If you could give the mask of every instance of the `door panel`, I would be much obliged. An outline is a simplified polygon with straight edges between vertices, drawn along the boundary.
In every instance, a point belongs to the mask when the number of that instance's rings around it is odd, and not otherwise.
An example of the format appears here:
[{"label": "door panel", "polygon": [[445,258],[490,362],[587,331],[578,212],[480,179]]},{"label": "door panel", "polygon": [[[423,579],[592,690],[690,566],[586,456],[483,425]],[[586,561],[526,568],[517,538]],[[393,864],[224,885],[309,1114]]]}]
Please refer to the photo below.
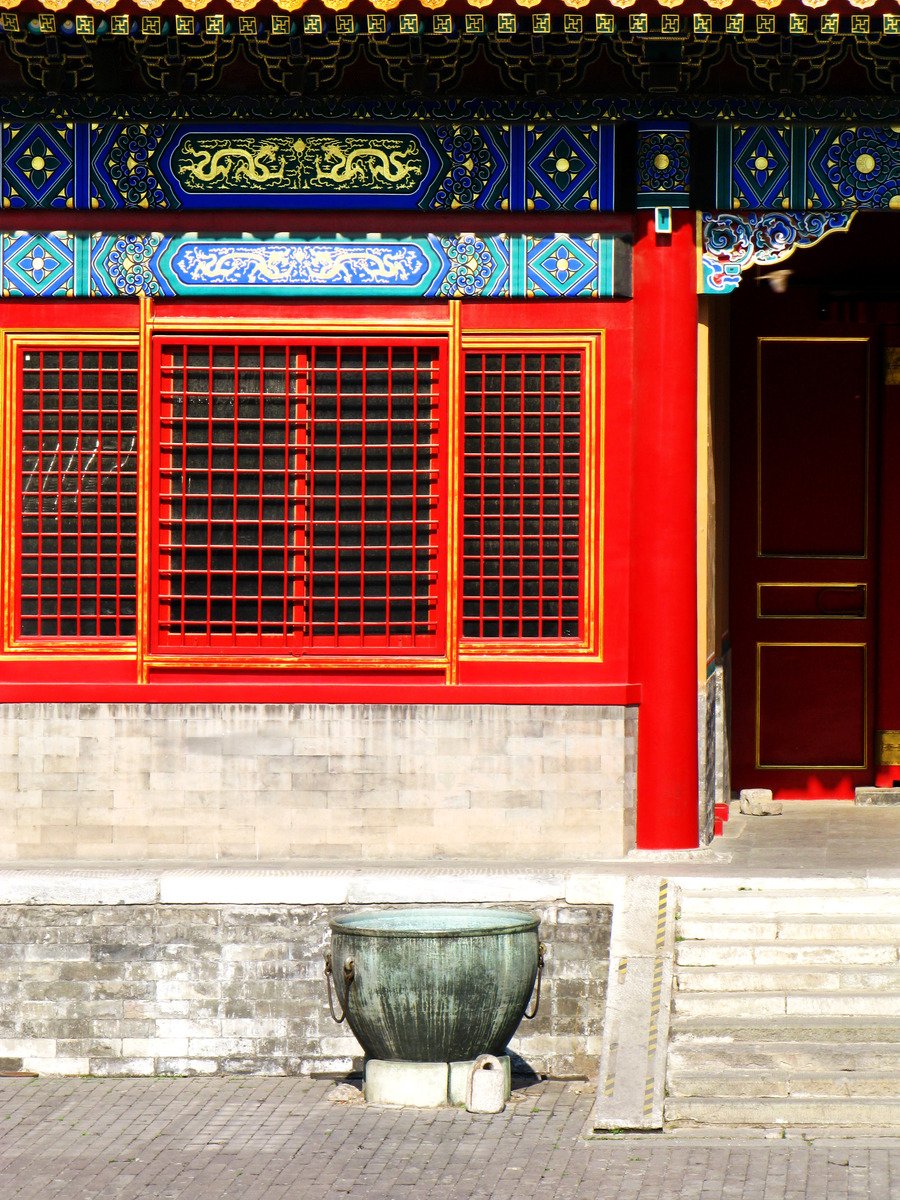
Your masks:
[{"label": "door panel", "polygon": [[757,685],[759,701],[757,732],[756,763],[760,769],[865,769],[867,758],[867,648],[865,644],[824,645],[820,643],[760,643],[757,648]]},{"label": "door panel", "polygon": [[761,338],[758,347],[759,554],[764,557],[806,558],[813,557],[864,557],[866,553],[867,513],[868,341]]},{"label": "door panel", "polygon": [[872,352],[870,336],[846,336],[846,327],[830,336],[819,324],[814,337],[797,323],[780,322],[779,336],[768,337],[759,327],[736,348],[733,409],[731,622],[733,658],[733,785],[770,787],[781,796],[850,796],[854,786],[871,780],[874,683],[872,598],[874,593]]}]

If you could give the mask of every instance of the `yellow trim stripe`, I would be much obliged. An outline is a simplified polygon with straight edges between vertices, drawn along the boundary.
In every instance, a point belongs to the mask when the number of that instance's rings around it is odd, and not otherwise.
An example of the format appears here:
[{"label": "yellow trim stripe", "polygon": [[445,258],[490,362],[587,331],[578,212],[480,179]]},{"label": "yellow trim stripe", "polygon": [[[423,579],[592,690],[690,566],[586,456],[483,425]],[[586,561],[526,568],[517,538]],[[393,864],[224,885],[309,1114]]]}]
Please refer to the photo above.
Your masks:
[{"label": "yellow trim stripe", "polygon": [[651,990],[650,1021],[649,1025],[647,1073],[645,1081],[643,1112],[644,1119],[650,1117],[653,1109],[655,1077],[655,1063],[658,1045],[658,1031],[661,1002],[663,967],[663,953],[666,933],[668,898],[668,882],[662,879],[659,888],[656,941],[656,953]]}]

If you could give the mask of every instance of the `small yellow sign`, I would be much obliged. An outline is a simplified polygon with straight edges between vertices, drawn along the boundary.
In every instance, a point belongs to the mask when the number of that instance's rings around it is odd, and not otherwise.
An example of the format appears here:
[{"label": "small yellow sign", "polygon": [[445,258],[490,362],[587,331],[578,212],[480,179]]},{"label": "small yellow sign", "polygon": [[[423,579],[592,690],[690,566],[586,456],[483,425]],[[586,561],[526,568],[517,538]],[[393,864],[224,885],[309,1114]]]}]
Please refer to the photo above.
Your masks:
[{"label": "small yellow sign", "polygon": [[884,381],[886,385],[891,386],[900,385],[900,347],[888,347],[885,349],[884,370]]},{"label": "small yellow sign", "polygon": [[880,730],[878,734],[878,762],[880,766],[900,766],[900,730]]}]

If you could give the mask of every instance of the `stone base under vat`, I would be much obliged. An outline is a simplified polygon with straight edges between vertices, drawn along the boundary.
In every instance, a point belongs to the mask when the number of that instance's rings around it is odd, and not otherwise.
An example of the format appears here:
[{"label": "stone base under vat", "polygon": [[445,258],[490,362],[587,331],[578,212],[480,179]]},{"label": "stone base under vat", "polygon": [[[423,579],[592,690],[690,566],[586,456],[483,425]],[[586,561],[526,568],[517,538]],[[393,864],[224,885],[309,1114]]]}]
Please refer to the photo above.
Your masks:
[{"label": "stone base under vat", "polygon": [[[367,1103],[431,1108],[449,1105],[465,1107],[468,1079],[475,1060],[447,1063],[426,1063],[369,1059],[366,1063],[364,1093]],[[499,1058],[503,1067],[505,1087],[505,1099],[509,1099],[511,1092],[511,1059],[504,1054]]]}]

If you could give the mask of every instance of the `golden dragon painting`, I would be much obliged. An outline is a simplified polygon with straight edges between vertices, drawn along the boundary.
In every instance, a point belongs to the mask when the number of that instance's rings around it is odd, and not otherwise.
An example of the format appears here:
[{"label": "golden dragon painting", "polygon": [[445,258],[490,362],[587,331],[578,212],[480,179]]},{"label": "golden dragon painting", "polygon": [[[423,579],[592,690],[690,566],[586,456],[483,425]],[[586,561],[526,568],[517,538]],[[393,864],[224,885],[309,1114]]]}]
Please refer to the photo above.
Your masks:
[{"label": "golden dragon painting", "polygon": [[415,192],[427,168],[427,157],[417,139],[409,135],[375,137],[371,135],[341,134],[297,136],[272,134],[235,136],[192,134],[182,140],[173,157],[173,166],[183,189],[194,192],[265,191],[315,191]]}]

